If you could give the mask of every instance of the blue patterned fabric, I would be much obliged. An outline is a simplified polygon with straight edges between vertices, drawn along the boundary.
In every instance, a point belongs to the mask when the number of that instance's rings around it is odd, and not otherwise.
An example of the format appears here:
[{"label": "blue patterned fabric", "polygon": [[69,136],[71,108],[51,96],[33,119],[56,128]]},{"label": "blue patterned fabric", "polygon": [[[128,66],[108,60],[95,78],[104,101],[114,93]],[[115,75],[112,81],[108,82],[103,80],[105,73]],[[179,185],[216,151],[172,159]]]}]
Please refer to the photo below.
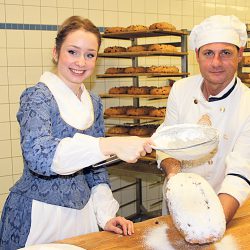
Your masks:
[{"label": "blue patterned fabric", "polygon": [[12,188],[4,207],[0,224],[0,250],[14,250],[24,246],[27,239],[31,223],[31,211],[33,199],[43,202],[55,205],[76,209],[81,209],[85,206],[89,199],[92,187],[101,183],[105,183],[109,184],[108,174],[105,168],[95,168],[89,167],[79,171],[71,175],[63,176],[57,174],[51,171],[51,166],[57,146],[61,140],[66,137],[73,137],[77,132],[96,137],[100,137],[104,136],[104,124],[102,112],[102,104],[100,98],[90,93],[92,99],[95,115],[94,124],[89,129],[82,131],[74,128],[64,122],[60,116],[59,110],[56,101],[46,85],[42,83],[39,83],[33,87],[26,89],[21,96],[20,103],[20,108],[17,114],[17,118],[21,129],[21,146],[23,155],[24,165],[23,175]]}]

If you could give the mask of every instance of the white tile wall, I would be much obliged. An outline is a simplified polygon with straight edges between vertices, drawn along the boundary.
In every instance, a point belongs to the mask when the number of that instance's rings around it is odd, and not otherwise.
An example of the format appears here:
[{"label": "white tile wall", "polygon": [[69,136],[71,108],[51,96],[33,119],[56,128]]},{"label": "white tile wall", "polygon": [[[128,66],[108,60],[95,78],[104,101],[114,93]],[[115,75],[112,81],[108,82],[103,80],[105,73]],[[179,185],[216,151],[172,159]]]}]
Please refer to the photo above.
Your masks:
[{"label": "white tile wall", "polygon": [[[161,21],[167,21],[172,23],[179,29],[190,29],[209,15],[220,14],[236,15],[244,22],[250,23],[250,2],[245,0],[139,0],[135,1],[131,0],[28,0],[0,0],[0,23],[13,23],[57,25],[70,15],[80,15],[91,19],[96,26],[128,26],[132,24],[149,25],[154,22]],[[23,164],[21,154],[19,138],[19,126],[15,117],[19,107],[19,98],[22,91],[27,87],[35,84],[44,70],[50,70],[52,66],[51,59],[51,50],[54,45],[55,31],[0,29],[0,134],[0,213],[9,189],[22,173]],[[126,85],[130,86],[132,83],[131,79],[99,79],[93,76],[86,80],[86,87],[97,93],[103,93],[113,86]],[[161,185],[152,186],[151,180],[146,178],[143,182],[143,203],[146,208],[152,209],[151,204],[161,199]],[[107,59],[99,58],[95,72],[97,74],[103,73],[107,67],[118,66],[125,67],[131,65],[131,61],[127,59]],[[178,59],[172,58],[139,58],[139,65],[172,64],[180,65]],[[118,201],[122,203],[135,198],[135,187],[114,194]],[[116,189],[123,185],[133,182],[133,178],[111,176],[112,189]],[[129,41],[122,41],[110,39],[104,39],[101,51],[108,46],[118,45],[127,47],[131,45]],[[121,100],[117,99],[104,100],[104,107],[114,106],[118,104],[123,105],[131,105],[132,101],[128,99]],[[189,71],[192,75],[199,71],[194,53],[190,51],[189,58]],[[171,41],[171,37],[139,39],[140,43],[166,42]],[[142,79],[140,83],[158,86],[164,85],[165,79]],[[135,203],[121,209],[118,213],[126,216],[135,212]],[[149,103],[157,106],[157,101],[153,101]],[[161,105],[165,107],[165,99]],[[153,209],[161,207],[157,204]],[[118,123],[120,121],[109,121]]]}]

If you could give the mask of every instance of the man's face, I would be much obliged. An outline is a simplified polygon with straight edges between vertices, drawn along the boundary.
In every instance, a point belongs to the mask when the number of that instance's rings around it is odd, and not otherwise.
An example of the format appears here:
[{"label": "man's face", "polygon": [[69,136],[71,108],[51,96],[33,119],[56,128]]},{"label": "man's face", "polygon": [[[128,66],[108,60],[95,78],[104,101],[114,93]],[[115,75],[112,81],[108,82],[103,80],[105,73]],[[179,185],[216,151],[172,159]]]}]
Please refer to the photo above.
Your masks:
[{"label": "man's face", "polygon": [[221,90],[225,88],[229,84],[233,78],[236,72],[238,67],[238,63],[242,60],[242,53],[243,49],[238,50],[236,46],[232,44],[226,43],[210,43],[212,44],[207,44],[201,47],[198,52],[196,49],[196,58],[199,64],[200,71],[206,83],[211,85],[220,86]]}]

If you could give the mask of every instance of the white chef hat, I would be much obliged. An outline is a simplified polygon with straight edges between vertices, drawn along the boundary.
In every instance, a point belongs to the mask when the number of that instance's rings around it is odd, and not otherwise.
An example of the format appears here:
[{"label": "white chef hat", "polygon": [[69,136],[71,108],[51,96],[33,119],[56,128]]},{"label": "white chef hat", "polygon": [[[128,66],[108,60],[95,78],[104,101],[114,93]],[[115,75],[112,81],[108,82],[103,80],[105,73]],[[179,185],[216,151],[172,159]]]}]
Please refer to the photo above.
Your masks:
[{"label": "white chef hat", "polygon": [[190,34],[189,39],[189,45],[191,49],[195,50],[206,44],[218,42],[222,42],[229,43],[233,44],[239,47],[244,47],[247,41],[248,35],[247,37],[246,25],[240,21],[237,17],[233,16],[214,15],[207,18],[202,22],[198,25],[194,26]]}]

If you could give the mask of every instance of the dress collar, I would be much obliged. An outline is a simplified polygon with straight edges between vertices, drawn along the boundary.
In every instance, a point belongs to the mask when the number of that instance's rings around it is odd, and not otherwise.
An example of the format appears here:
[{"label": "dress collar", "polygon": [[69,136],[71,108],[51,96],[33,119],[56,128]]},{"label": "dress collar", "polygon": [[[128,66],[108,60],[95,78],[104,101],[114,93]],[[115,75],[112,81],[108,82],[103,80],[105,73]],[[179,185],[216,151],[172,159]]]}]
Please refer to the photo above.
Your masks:
[{"label": "dress collar", "polygon": [[61,117],[66,123],[75,128],[80,130],[84,130],[88,128],[93,124],[94,120],[94,111],[93,107],[92,100],[89,93],[86,89],[84,85],[81,86],[82,90],[81,100],[79,100],[70,88],[56,75],[50,72],[44,72],[40,79],[40,82],[43,82],[49,89],[53,95],[58,105]]}]

